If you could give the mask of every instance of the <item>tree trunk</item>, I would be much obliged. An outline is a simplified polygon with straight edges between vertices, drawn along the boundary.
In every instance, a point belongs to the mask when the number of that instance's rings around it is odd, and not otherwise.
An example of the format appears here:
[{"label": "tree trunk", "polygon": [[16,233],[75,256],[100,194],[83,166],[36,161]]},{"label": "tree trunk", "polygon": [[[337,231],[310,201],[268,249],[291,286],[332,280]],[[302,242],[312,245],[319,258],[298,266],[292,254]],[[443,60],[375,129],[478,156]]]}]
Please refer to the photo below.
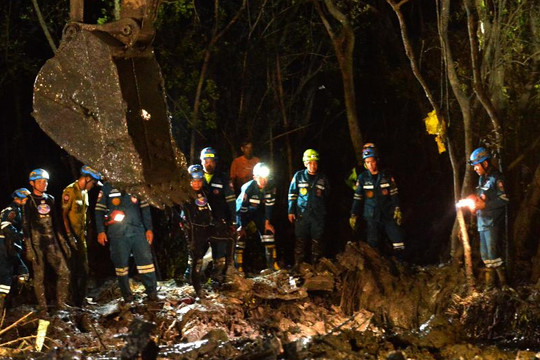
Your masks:
[{"label": "tree trunk", "polygon": [[347,16],[340,11],[332,0],[324,0],[326,8],[333,18],[341,24],[341,30],[337,35],[332,28],[318,1],[313,0],[313,3],[329,35],[336,54],[341,73],[342,78],[347,119],[350,135],[357,162],[362,162],[362,155],[363,137],[358,122],[355,91],[353,59],[353,54],[355,39],[353,28]]},{"label": "tree trunk", "polygon": [[[536,249],[535,243],[538,239],[538,235],[533,233],[533,228],[539,229],[538,225],[540,216],[540,165],[538,165],[531,183],[528,189],[527,195],[521,203],[513,227],[514,230],[513,235],[515,251],[518,260],[528,261],[530,256]],[[538,276],[540,269],[540,257],[537,256],[534,261],[533,266],[537,271],[536,276]]]},{"label": "tree trunk", "polygon": [[243,0],[242,5],[230,22],[219,32],[219,0],[214,0],[214,21],[211,38],[204,52],[200,73],[199,80],[197,85],[193,107],[192,122],[193,129],[191,137],[190,152],[190,160],[193,162],[195,158],[195,149],[197,141],[195,128],[199,125],[199,114],[204,83],[205,83],[212,52],[214,47],[221,38],[239,18],[245,7],[247,0]]},{"label": "tree trunk", "polygon": [[[277,100],[281,113],[283,126],[286,133],[290,130],[290,124],[287,115],[284,99],[283,87],[283,83],[281,71],[280,60],[279,54],[276,54],[276,70],[275,68],[276,75],[275,80],[276,94]],[[287,152],[288,166],[288,178],[292,178],[293,174],[292,159],[292,150],[288,133],[285,137],[285,143]]]},{"label": "tree trunk", "polygon": [[37,0],[32,0],[32,3],[34,7],[38,20],[51,49],[52,49],[53,53],[56,53],[57,49],[57,48],[53,39],[48,29],[47,25],[41,12]]},{"label": "tree trunk", "polygon": [[[474,6],[471,0],[465,0],[464,3],[467,16],[467,24],[469,37],[470,51],[473,79],[473,88],[476,95],[491,120],[496,140],[496,145],[500,161],[500,150],[503,144],[503,136],[501,123],[496,110],[489,96],[486,92],[481,73],[481,68],[479,52],[480,48],[477,35],[478,31],[478,15]],[[502,161],[499,162],[499,167],[502,168]]]}]

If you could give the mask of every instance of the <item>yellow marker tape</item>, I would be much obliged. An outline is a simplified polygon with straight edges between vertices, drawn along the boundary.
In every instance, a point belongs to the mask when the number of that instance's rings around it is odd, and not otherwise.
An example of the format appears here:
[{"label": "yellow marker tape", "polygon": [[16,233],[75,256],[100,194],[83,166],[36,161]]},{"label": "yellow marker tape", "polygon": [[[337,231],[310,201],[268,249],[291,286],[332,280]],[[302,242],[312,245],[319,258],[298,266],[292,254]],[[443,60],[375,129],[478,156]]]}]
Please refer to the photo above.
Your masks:
[{"label": "yellow marker tape", "polygon": [[48,327],[50,323],[50,322],[46,320],[40,319],[39,321],[35,347],[36,351],[40,352],[43,346]]}]

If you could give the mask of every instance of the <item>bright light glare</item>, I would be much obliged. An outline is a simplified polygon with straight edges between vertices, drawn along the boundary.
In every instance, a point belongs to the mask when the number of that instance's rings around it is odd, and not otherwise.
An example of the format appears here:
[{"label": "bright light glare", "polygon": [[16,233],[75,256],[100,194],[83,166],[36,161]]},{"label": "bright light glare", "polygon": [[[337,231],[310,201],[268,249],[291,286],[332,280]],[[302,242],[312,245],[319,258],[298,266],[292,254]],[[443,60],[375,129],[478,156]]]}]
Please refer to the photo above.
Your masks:
[{"label": "bright light glare", "polygon": [[257,176],[261,177],[266,178],[268,177],[270,173],[270,169],[266,166],[261,166],[257,168],[254,175]]},{"label": "bright light glare", "polygon": [[474,200],[470,199],[462,199],[457,202],[456,207],[460,208],[467,207],[472,210],[475,208],[475,204]]},{"label": "bright light glare", "polygon": [[123,221],[124,217],[125,219],[125,214],[121,213],[118,213],[114,215],[113,219],[115,222],[119,222]]}]

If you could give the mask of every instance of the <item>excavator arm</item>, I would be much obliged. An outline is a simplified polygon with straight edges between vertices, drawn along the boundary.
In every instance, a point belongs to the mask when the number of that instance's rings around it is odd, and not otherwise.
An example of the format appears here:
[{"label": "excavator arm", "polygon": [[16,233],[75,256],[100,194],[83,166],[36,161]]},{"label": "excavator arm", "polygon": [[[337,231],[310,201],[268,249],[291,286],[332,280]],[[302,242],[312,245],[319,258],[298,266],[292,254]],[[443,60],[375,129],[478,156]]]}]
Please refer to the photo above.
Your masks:
[{"label": "excavator arm", "polygon": [[100,170],[108,181],[121,189],[144,198],[157,207],[181,203],[187,198],[189,184],[185,158],[172,137],[170,117],[167,106],[162,75],[151,45],[155,35],[154,23],[161,0],[123,0],[120,20],[102,25],[84,23],[83,0],[70,0],[70,21],[64,28],[62,40],[55,56],[47,61],[38,74],[34,87],[34,117],[42,129],[58,144],[82,162]]}]

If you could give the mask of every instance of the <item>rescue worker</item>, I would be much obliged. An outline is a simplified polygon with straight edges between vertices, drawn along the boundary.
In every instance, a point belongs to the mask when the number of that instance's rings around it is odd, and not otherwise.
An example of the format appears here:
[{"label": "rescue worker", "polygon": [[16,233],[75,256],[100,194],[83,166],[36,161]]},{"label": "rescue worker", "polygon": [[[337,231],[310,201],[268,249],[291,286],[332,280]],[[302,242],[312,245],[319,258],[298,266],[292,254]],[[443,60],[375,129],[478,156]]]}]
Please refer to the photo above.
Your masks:
[{"label": "rescue worker", "polygon": [[235,196],[233,185],[226,174],[221,172],[216,172],[217,161],[218,157],[216,151],[212,147],[207,147],[201,150],[200,157],[201,163],[204,171],[203,188],[208,197],[214,218],[214,231],[211,243],[214,268],[213,278],[218,281],[222,281],[228,267],[232,265],[232,260],[234,248],[234,236],[236,231]]},{"label": "rescue worker", "polygon": [[55,201],[54,197],[46,193],[50,174],[45,170],[40,168],[32,171],[29,176],[29,182],[32,187],[32,191],[23,207],[23,230],[26,259],[32,263],[34,289],[40,313],[46,313],[47,304],[44,279],[46,261],[53,268],[57,276],[56,293],[56,299],[58,310],[65,309],[70,281],[70,274],[66,261],[71,255],[71,249],[61,231],[61,222],[55,206]]},{"label": "rescue worker", "polygon": [[251,180],[252,180],[252,174],[254,166],[259,162],[259,158],[253,155],[253,145],[251,141],[247,140],[242,143],[240,148],[242,152],[242,155],[234,159],[231,165],[230,170],[230,178],[233,184],[236,194],[239,194],[241,189],[242,185]]},{"label": "rescue worker", "polygon": [[191,283],[195,290],[197,297],[201,297],[201,274],[203,262],[203,258],[209,247],[209,243],[213,230],[212,224],[213,220],[212,211],[209,204],[207,195],[203,189],[203,183],[204,173],[201,165],[192,165],[187,169],[191,176],[190,185],[194,192],[194,197],[183,204],[181,213],[182,225],[188,243],[191,268]]},{"label": "rescue worker", "polygon": [[238,232],[239,238],[236,248],[236,257],[237,269],[243,273],[243,252],[245,248],[245,243],[246,233],[245,228],[252,220],[257,228],[261,241],[265,248],[266,268],[276,271],[280,269],[276,261],[277,257],[275,241],[274,238],[275,230],[271,222],[273,210],[276,200],[276,190],[273,183],[270,179],[270,169],[262,162],[255,164],[253,171],[253,180],[246,183],[241,187],[241,191],[236,201],[236,211],[238,223]]},{"label": "rescue worker", "polygon": [[88,196],[88,191],[92,189],[96,184],[100,185],[101,175],[99,172],[84,164],[80,170],[80,175],[78,179],[69,185],[63,190],[62,199],[63,221],[66,233],[70,243],[75,244],[73,255],[71,259],[71,269],[73,293],[73,299],[76,306],[82,306],[86,296],[89,271],[86,237],[87,227],[86,216],[87,208],[89,203]]},{"label": "rescue worker", "polygon": [[115,270],[121,293],[126,303],[134,300],[129,283],[129,259],[132,254],[146,292],[148,301],[158,301],[157,290],[157,280],[150,246],[154,237],[149,203],[117,189],[109,183],[105,183],[99,193],[96,205],[96,226],[98,234],[98,242],[103,246],[110,241],[110,254]]},{"label": "rescue worker", "polygon": [[294,226],[296,239],[294,249],[295,269],[306,260],[310,263],[316,262],[319,258],[323,256],[323,247],[322,238],[324,229],[326,214],[326,202],[329,191],[329,183],[325,175],[319,171],[318,167],[319,157],[319,153],[312,149],[307,149],[303,154],[303,162],[306,169],[296,172],[291,181],[288,193],[288,219]]},{"label": "rescue worker", "polygon": [[[356,184],[358,177],[358,175],[366,169],[367,169],[364,162],[362,161],[363,162],[356,165],[356,166],[352,168],[350,173],[346,180],[345,181],[346,183],[353,191],[356,190]],[[373,148],[376,152],[376,147],[374,143],[364,143],[362,152],[363,151],[368,148]]]},{"label": "rescue worker", "polygon": [[506,286],[506,274],[503,260],[500,255],[499,250],[501,235],[503,230],[506,207],[509,201],[505,191],[504,180],[503,176],[489,161],[491,157],[487,150],[483,147],[479,147],[472,152],[470,156],[469,163],[479,176],[478,186],[475,194],[471,195],[475,202],[474,207],[477,218],[477,226],[480,238],[480,249],[481,257],[486,267],[485,276],[486,288],[490,290],[495,284],[494,272],[498,275],[499,283],[501,287]]},{"label": "rescue worker", "polygon": [[363,151],[362,156],[367,169],[360,174],[358,178],[351,211],[350,224],[354,231],[356,227],[357,219],[362,210],[367,226],[367,243],[374,248],[379,248],[379,232],[383,229],[392,243],[394,254],[398,260],[402,259],[405,246],[402,233],[400,228],[402,216],[400,208],[398,193],[398,188],[394,179],[390,172],[385,170],[379,170],[378,163],[379,157],[375,148],[368,148]]},{"label": "rescue worker", "polygon": [[0,218],[1,222],[0,229],[0,317],[3,312],[6,297],[10,293],[13,277],[17,275],[19,282],[23,283],[27,281],[29,277],[29,272],[27,267],[20,256],[23,250],[22,217],[22,206],[27,202],[30,191],[25,188],[16,189],[12,194],[13,200],[11,204],[0,212]]}]

